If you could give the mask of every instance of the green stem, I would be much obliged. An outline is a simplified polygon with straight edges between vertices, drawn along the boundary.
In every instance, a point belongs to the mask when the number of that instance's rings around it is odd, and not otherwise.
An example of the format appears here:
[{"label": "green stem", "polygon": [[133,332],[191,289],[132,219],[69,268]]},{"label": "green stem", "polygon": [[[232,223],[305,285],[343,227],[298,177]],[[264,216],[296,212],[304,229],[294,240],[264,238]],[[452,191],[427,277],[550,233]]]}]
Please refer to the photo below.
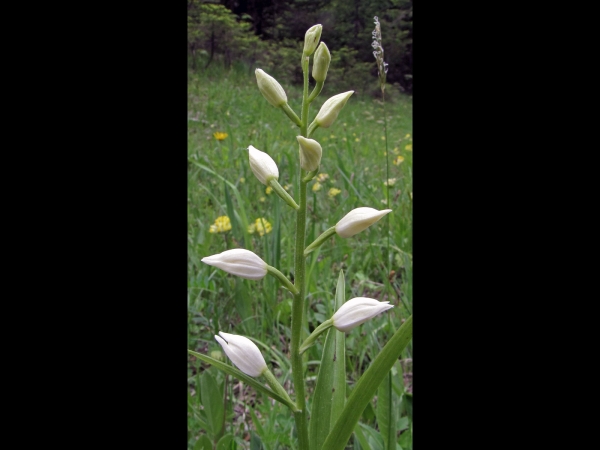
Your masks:
[{"label": "green stem", "polygon": [[[262,374],[265,378],[268,384],[274,392],[278,394],[291,404],[288,405],[294,413],[299,412],[298,408],[294,404],[285,390],[277,380],[270,370],[267,368]],[[295,408],[292,408],[292,404]]]},{"label": "green stem", "polygon": [[284,287],[295,295],[299,293],[298,290],[285,275],[273,266],[267,265],[267,269],[268,273],[272,275],[276,278],[280,280]]},{"label": "green stem", "polygon": [[319,325],[303,343],[300,348],[300,353],[302,353],[312,346],[316,341],[319,335],[321,334],[333,325],[333,319],[329,319]]},{"label": "green stem", "polygon": [[285,190],[279,183],[277,179],[272,178],[268,181],[268,185],[274,190],[276,194],[286,202],[292,208],[297,210],[299,207],[294,200]]},{"label": "green stem", "polygon": [[[309,450],[304,378],[304,372],[301,355],[299,351],[301,341],[305,291],[305,259],[303,254],[305,242],[306,214],[306,192],[307,182],[303,181],[302,171],[299,167],[300,200],[299,209],[297,210],[296,225],[295,259],[294,264],[295,285],[298,291],[294,296],[292,311],[291,362],[293,379],[296,396],[296,404],[300,411],[294,413],[298,438],[299,450]],[[308,98],[308,73],[309,57],[302,57],[302,66],[304,77],[304,84],[301,122],[301,135],[307,137],[308,111],[309,107]]]},{"label": "green stem", "polygon": [[300,118],[298,118],[297,114],[292,110],[288,103],[284,103],[281,107],[282,109],[286,114],[297,126],[301,126],[301,122]]},{"label": "green stem", "polygon": [[311,103],[320,93],[324,85],[324,81],[320,81],[322,82],[317,82],[315,87],[311,93],[308,99],[308,102]]},{"label": "green stem", "polygon": [[313,242],[304,250],[304,255],[305,257],[325,242],[331,235],[335,234],[335,225],[324,232]]}]

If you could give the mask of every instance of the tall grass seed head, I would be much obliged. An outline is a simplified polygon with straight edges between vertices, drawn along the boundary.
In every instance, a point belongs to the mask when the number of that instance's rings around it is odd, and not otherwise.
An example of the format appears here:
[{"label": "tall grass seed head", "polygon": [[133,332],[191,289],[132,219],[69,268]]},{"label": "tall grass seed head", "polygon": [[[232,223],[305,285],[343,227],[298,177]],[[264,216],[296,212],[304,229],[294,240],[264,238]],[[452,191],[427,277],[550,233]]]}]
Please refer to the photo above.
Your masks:
[{"label": "tall grass seed head", "polygon": [[308,29],[305,35],[303,54],[304,57],[312,55],[317,47],[321,36],[322,30],[322,24],[317,24]]},{"label": "tall grass seed head", "polygon": [[226,333],[220,331],[219,335],[215,335],[215,338],[236,367],[249,376],[256,377],[260,376],[267,368],[265,360],[257,346],[249,339],[243,336]]},{"label": "tall grass seed head", "polygon": [[331,56],[327,46],[324,42],[321,42],[318,47],[315,53],[313,62],[312,75],[314,80],[318,82],[325,82],[326,77],[331,60]]},{"label": "tall grass seed head", "polygon": [[321,161],[322,155],[322,148],[320,144],[315,140],[306,138],[302,136],[296,136],[299,143],[300,151],[300,164],[302,168],[307,171],[312,171],[316,170],[319,166]]},{"label": "tall grass seed head", "polygon": [[281,85],[271,76],[266,73],[261,69],[256,69],[255,73],[259,90],[268,102],[275,107],[279,107],[286,103],[287,103],[287,96]]},{"label": "tall grass seed head", "polygon": [[231,249],[218,254],[202,258],[202,262],[243,278],[253,280],[261,280],[267,273],[267,264],[257,255],[249,250],[241,249]]},{"label": "tall grass seed head", "polygon": [[380,302],[374,299],[363,297],[358,297],[347,301],[338,309],[332,317],[333,321],[333,326],[340,331],[346,332],[367,321],[380,313],[393,307],[388,301]]},{"label": "tall grass seed head", "polygon": [[251,169],[257,178],[262,184],[267,185],[270,179],[278,179],[279,175],[278,168],[274,160],[266,153],[261,151],[251,145],[248,147],[249,153],[249,160]]},{"label": "tall grass seed head", "polygon": [[349,91],[344,93],[338,94],[330,98],[323,104],[316,117],[315,121],[320,127],[327,128],[331,126],[338,116],[340,112],[345,105],[349,98],[355,91]]},{"label": "tall grass seed head", "polygon": [[359,232],[363,231],[371,225],[375,223],[388,213],[392,211],[391,209],[387,209],[379,211],[373,208],[367,207],[360,207],[351,211],[342,218],[335,226],[335,230],[338,235],[343,238],[347,238],[353,236]]}]

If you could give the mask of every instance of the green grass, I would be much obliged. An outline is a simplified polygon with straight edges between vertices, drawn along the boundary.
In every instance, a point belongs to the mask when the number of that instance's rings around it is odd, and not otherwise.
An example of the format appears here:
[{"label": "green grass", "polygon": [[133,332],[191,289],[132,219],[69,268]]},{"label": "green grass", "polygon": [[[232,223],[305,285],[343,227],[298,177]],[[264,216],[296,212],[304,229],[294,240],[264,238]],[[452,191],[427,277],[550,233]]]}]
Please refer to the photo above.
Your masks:
[{"label": "green grass", "polygon": [[[249,167],[247,148],[250,144],[269,154],[278,165],[281,186],[291,185],[289,193],[297,200],[298,172],[298,128],[279,110],[268,104],[257,88],[253,68],[237,66],[226,72],[213,64],[206,73],[188,75],[188,293],[189,327],[188,348],[204,353],[221,350],[213,336],[219,331],[245,335],[264,343],[263,354],[279,380],[286,380],[288,391],[290,375],[288,359],[292,298],[271,276],[259,281],[244,280],[202,263],[201,258],[232,248],[247,248],[292,278],[295,212],[273,193],[268,195]],[[307,258],[308,300],[307,326],[311,329],[331,316],[336,283],[340,268],[346,273],[346,299],[361,296],[390,301],[396,306],[389,313],[365,323],[347,335],[348,394],[369,363],[412,310],[412,152],[405,148],[412,148],[412,99],[398,93],[390,96],[391,86],[386,90],[386,101],[390,174],[397,181],[390,189],[391,222],[392,276],[387,271],[384,255],[386,244],[384,219],[350,239],[332,238]],[[382,101],[356,91],[330,128],[317,130],[312,137],[321,143],[323,152],[320,172],[330,175],[319,191],[308,193],[307,244],[354,208],[364,206],[385,209],[385,148]],[[248,448],[259,440],[266,449],[289,448],[293,438],[293,418],[284,407],[258,395],[247,387],[231,388],[237,382],[229,377],[227,384],[230,394],[226,403],[226,431],[236,436],[238,448]],[[204,431],[197,417],[201,410],[198,401],[200,364],[191,358],[189,369],[191,396],[189,428],[191,446]],[[399,362],[395,368],[396,404],[403,414],[397,414],[398,421],[407,420],[406,396]],[[306,352],[309,379],[315,379],[324,339]],[[324,101],[339,92],[326,82],[323,91],[310,107],[310,123]],[[262,217],[272,224],[272,231],[264,236],[247,233],[247,225]],[[300,115],[301,89],[282,83],[291,107]],[[210,233],[209,229],[218,216],[230,216],[232,229],[225,233]],[[374,429],[378,428],[367,407],[361,422]],[[214,132],[227,132],[227,139],[216,141]],[[219,383],[225,384],[225,377],[217,371],[212,372]],[[331,199],[328,194],[330,188],[340,189],[341,193]],[[399,155],[405,159],[400,165],[391,164]],[[410,358],[413,347],[409,345],[403,358]],[[371,430],[364,427],[364,439],[369,439]],[[310,395],[315,383],[309,380],[307,387]]]}]

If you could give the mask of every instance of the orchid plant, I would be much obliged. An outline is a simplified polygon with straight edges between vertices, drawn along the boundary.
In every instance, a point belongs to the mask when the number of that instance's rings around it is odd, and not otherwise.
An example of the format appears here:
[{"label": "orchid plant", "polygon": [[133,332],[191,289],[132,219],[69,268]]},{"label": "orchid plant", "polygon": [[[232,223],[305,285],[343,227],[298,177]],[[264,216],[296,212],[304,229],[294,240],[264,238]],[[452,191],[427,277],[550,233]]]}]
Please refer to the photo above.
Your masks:
[{"label": "orchid plant", "polygon": [[[251,280],[260,280],[268,274],[278,279],[283,287],[293,296],[290,353],[294,398],[289,395],[271,371],[259,348],[248,337],[219,331],[215,338],[235,367],[209,356],[189,350],[194,356],[243,381],[288,407],[295,420],[298,450],[342,450],[346,445],[363,411],[374,395],[378,387],[412,337],[412,315],[405,321],[371,363],[356,384],[350,395],[346,399],[345,360],[345,333],[394,306],[371,298],[359,297],[345,301],[343,271],[338,278],[334,313],[331,318],[318,325],[308,337],[302,327],[305,304],[307,300],[306,260],[312,252],[332,237],[350,238],[374,224],[393,210],[362,207],[352,210],[310,244],[306,245],[307,186],[319,172],[323,148],[312,136],[318,128],[328,128],[333,124],[354,91],[337,94],[325,101],[313,121],[309,123],[309,107],[322,90],[332,57],[325,43],[320,41],[323,26],[315,25],[306,32],[301,62],[304,81],[301,112],[299,117],[288,104],[286,92],[277,80],[260,69],[255,70],[258,87],[263,96],[273,107],[280,108],[299,129],[298,141],[300,168],[298,202],[278,182],[279,170],[274,160],[266,153],[249,144],[249,164],[259,182],[270,187],[290,207],[296,211],[294,274],[293,282],[277,269],[249,250],[233,249],[203,258],[203,262],[234,275]],[[312,398],[309,417],[302,354],[315,343],[321,334],[327,332],[316,386]],[[316,85],[309,95],[309,66],[312,55],[312,75]]]}]

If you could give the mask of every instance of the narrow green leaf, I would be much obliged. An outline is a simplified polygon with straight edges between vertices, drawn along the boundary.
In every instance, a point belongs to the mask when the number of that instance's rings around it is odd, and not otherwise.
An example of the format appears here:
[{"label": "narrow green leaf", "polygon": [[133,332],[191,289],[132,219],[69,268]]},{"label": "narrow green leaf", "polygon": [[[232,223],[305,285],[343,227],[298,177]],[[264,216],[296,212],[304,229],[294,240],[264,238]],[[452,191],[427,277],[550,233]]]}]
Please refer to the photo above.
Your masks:
[{"label": "narrow green leaf", "polygon": [[[344,405],[345,399],[345,356],[344,351],[345,337],[343,332],[339,332],[334,328],[328,328],[314,394],[309,425],[309,440],[311,449],[320,450],[336,419],[340,415]],[[340,271],[336,291],[336,310],[345,302],[345,283],[343,271]],[[339,357],[338,334],[342,335],[341,340],[342,350],[341,357]]]},{"label": "narrow green leaf", "polygon": [[213,446],[211,441],[210,440],[206,435],[202,435],[196,442],[194,445],[193,450],[213,450]]},{"label": "narrow green leaf", "polygon": [[203,354],[188,350],[188,352],[203,361],[212,365],[226,373],[231,375],[251,386],[252,386],[258,391],[267,395],[292,409],[295,409],[294,405],[289,403],[288,401],[259,382],[256,379],[245,374],[236,368]]},{"label": "narrow green leaf", "polygon": [[250,408],[250,413],[252,420],[252,422],[259,436],[264,436],[265,433],[260,420],[257,417],[255,412],[253,408]]},{"label": "narrow green leaf", "polygon": [[377,392],[377,406],[376,411],[377,423],[384,442],[384,448],[387,450],[395,450],[395,438],[396,434],[395,425],[395,408],[393,408],[392,374],[390,369],[387,376],[380,385]]},{"label": "narrow green leaf", "polygon": [[[346,400],[346,378],[345,355],[345,332],[338,331],[332,328],[335,333],[336,339],[334,360],[333,367],[333,393],[330,428],[329,432],[342,413]],[[345,301],[345,279],[343,271],[340,271],[336,291],[336,299],[335,308],[336,312],[342,306]]]},{"label": "narrow green leaf", "polygon": [[320,366],[317,379],[311,410],[311,415],[309,425],[309,440],[311,449],[320,450],[326,438],[330,431],[332,399],[333,374],[333,367],[335,351],[335,328],[329,328],[325,342]]},{"label": "narrow green leaf", "polygon": [[213,375],[208,371],[203,372],[201,379],[202,405],[204,408],[209,426],[213,436],[216,437],[220,436],[223,428],[224,418],[224,410],[223,393]]},{"label": "narrow green leaf", "polygon": [[248,221],[244,207],[244,202],[241,196],[239,191],[235,185],[225,179],[225,178],[218,174],[208,167],[203,165],[192,159],[188,161],[199,167],[205,171],[217,177],[222,180],[231,188],[238,203],[239,208],[238,212],[239,212],[242,223],[244,244],[244,248],[248,248],[248,234],[247,230],[248,226]]},{"label": "narrow green leaf", "polygon": [[412,338],[412,315],[405,322],[395,333],[379,354],[373,361],[368,369],[360,378],[349,397],[342,413],[324,442],[323,447],[328,450],[343,450],[351,435],[362,412],[373,397],[378,387],[402,352]]}]

